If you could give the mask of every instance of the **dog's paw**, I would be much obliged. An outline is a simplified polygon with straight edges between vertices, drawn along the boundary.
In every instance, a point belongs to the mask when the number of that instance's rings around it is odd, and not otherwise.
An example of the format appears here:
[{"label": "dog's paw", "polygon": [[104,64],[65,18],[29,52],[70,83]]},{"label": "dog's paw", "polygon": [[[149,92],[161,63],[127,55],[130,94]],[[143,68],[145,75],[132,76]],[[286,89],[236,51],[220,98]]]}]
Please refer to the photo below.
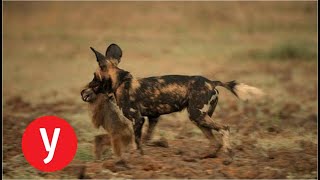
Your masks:
[{"label": "dog's paw", "polygon": [[201,156],[200,159],[214,158],[215,158],[219,157],[217,156],[217,152],[212,152]]},{"label": "dog's paw", "polygon": [[150,146],[159,147],[168,148],[169,146],[168,142],[166,138],[159,138],[161,139],[147,142],[146,146],[147,145]]},{"label": "dog's paw", "polygon": [[227,149],[227,152],[223,153],[222,158],[224,159],[223,162],[224,165],[228,165],[232,163],[234,158],[234,153],[231,149]]}]

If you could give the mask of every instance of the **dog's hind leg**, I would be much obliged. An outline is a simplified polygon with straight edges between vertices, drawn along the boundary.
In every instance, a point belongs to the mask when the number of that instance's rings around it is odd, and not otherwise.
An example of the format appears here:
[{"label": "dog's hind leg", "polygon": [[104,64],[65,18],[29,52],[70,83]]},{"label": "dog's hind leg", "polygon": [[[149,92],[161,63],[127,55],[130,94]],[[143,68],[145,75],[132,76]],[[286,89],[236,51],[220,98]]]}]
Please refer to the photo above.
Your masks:
[{"label": "dog's hind leg", "polygon": [[[204,91],[200,89],[197,89],[190,93],[189,104],[187,109],[189,114],[190,119],[197,125],[208,139],[209,139],[210,143],[214,144],[216,146],[213,153],[217,153],[220,150],[221,146],[217,140],[214,136],[211,130],[215,130],[221,133],[222,137],[222,140],[223,148],[230,148],[229,145],[229,127],[218,122],[212,120],[210,116],[212,115],[214,111],[218,101],[218,95],[217,91]],[[201,89],[201,86],[197,86],[200,87]]]},{"label": "dog's hind leg", "polygon": [[218,95],[215,100],[214,98],[214,100],[210,102],[210,106],[209,106],[207,114],[208,114],[211,118],[216,108],[218,101],[219,97],[218,99]]},{"label": "dog's hind leg", "polygon": [[[230,145],[229,135],[229,131],[222,130],[221,132],[223,140],[222,138],[222,140],[224,148],[224,152],[225,151],[230,154],[229,155],[231,158],[234,155],[232,151],[232,149]],[[218,95],[214,101],[211,101],[210,106],[208,111],[208,115],[212,118],[213,112],[214,112],[218,102]],[[216,92],[217,93],[218,93],[217,89]]]},{"label": "dog's hind leg", "polygon": [[[215,157],[222,147],[224,151],[228,153],[229,157],[232,158],[232,153],[229,140],[229,127],[221,124],[212,120],[207,113],[203,116],[205,117],[201,116],[195,120],[193,120],[192,116],[192,114],[190,119],[194,121],[196,125],[200,128],[204,135],[207,137],[214,149],[210,151],[210,154],[205,156],[204,158],[211,157]],[[212,130],[217,130],[222,136],[221,135],[222,141],[220,138],[213,135]],[[230,162],[233,160],[228,160],[226,161]]]},{"label": "dog's hind leg", "polygon": [[229,127],[224,125],[219,124],[221,123],[216,122],[213,120],[207,115],[206,115],[203,121],[200,122],[201,126],[205,127],[209,127],[209,128],[217,130],[222,136],[222,148],[227,155],[229,156],[227,160],[224,161],[225,164],[230,164],[232,161],[234,155],[230,144],[230,134]]},{"label": "dog's hind leg", "polygon": [[[187,111],[188,110],[190,120],[194,122],[200,129],[208,140],[209,140],[210,144],[215,148],[211,150],[210,149],[211,154],[216,154],[220,149],[222,145],[221,140],[217,139],[212,132],[212,130],[217,130],[221,128],[220,126],[216,127],[214,127],[205,123],[205,118],[208,117],[210,118],[207,113],[207,110],[206,112],[202,112],[200,106],[200,105],[189,104]],[[214,112],[211,109],[212,113]],[[212,155],[210,156],[214,156],[216,155]]]},{"label": "dog's hind leg", "polygon": [[218,139],[217,138],[217,137],[213,135],[212,130],[211,128],[204,127],[200,125],[197,124],[197,125],[209,141],[210,143],[210,147],[212,147],[214,148],[210,150],[211,153],[203,157],[206,158],[208,157],[213,158],[217,156],[217,152],[221,149],[222,145],[221,141]]},{"label": "dog's hind leg", "polygon": [[[221,149],[222,145],[221,140],[214,135],[213,136],[212,129],[213,128],[204,127],[199,124],[197,124],[197,125],[206,137],[210,141],[211,145],[215,148],[213,151],[213,153],[208,155],[207,157],[215,157],[217,152]],[[215,97],[217,98],[210,102],[210,106],[207,113],[211,118],[213,114],[217,105],[218,101],[218,97]]]}]

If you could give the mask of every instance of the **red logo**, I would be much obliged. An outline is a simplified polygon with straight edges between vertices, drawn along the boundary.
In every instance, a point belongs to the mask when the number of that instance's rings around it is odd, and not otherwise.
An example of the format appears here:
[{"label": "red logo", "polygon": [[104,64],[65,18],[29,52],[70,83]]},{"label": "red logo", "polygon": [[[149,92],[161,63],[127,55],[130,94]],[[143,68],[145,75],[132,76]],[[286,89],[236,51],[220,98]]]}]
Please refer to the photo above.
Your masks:
[{"label": "red logo", "polygon": [[74,157],[76,153],[77,147],[77,140],[76,135],[72,127],[64,120],[58,117],[54,116],[44,116],[35,120],[29,124],[24,133],[22,139],[22,150],[25,157],[28,162],[34,167],[42,171],[49,172],[57,171],[62,169],[70,163]]}]

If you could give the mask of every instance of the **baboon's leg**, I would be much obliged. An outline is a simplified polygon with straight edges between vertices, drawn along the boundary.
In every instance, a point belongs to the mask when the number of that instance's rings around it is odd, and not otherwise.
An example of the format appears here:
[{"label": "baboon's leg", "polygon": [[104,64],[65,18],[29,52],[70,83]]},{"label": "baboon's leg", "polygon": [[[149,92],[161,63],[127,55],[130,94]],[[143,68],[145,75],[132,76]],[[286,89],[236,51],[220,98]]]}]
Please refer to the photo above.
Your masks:
[{"label": "baboon's leg", "polygon": [[123,151],[125,147],[123,147],[123,143],[121,137],[115,136],[113,137],[112,138],[111,142],[113,150],[113,151],[116,156],[115,163],[116,166],[123,168],[128,169],[129,167],[126,162],[122,155]]},{"label": "baboon's leg", "polygon": [[100,160],[102,155],[102,146],[99,145],[99,146],[96,144],[95,143],[94,150],[95,158],[96,160]]},{"label": "baboon's leg", "polygon": [[101,159],[101,156],[104,151],[110,146],[110,138],[108,134],[101,134],[103,135],[99,135],[95,136],[94,143],[94,153],[97,160]]},{"label": "baboon's leg", "polygon": [[159,118],[160,117],[148,117],[149,123],[149,124],[146,136],[145,135],[145,140],[147,141],[151,140],[156,124],[157,125]]},{"label": "baboon's leg", "polygon": [[144,122],[145,121],[143,117],[139,117],[141,118],[136,118],[138,119],[134,121],[134,125],[132,126],[134,126],[135,142],[137,146],[137,149],[140,150],[140,154],[144,155],[142,154],[144,154],[141,144],[141,141],[142,129]]},{"label": "baboon's leg", "polygon": [[115,137],[111,137],[111,143],[113,152],[115,155],[117,159],[117,161],[119,161],[123,160],[122,157],[122,146],[121,137],[113,136]]}]

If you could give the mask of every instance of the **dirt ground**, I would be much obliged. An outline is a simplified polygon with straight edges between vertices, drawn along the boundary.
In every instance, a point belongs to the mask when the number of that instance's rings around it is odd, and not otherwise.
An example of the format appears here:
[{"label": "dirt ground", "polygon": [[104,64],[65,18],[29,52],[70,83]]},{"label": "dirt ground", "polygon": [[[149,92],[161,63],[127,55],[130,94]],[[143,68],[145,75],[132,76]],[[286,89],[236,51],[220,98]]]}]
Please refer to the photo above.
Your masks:
[{"label": "dirt ground", "polygon": [[[317,89],[317,2],[162,2],[4,2],[3,59],[3,178],[30,179],[117,178],[169,178],[244,179],[317,179],[318,134]],[[264,98],[256,101],[242,102],[223,89],[219,89],[219,102],[212,119],[231,125],[231,142],[235,155],[232,164],[224,164],[223,153],[215,158],[202,158],[210,149],[209,144],[199,129],[189,121],[186,111],[162,116],[154,134],[153,140],[165,139],[168,147],[144,145],[145,155],[141,156],[136,152],[126,154],[129,169],[122,169],[115,166],[110,149],[105,153],[103,160],[95,160],[93,153],[93,139],[95,135],[106,133],[101,129],[95,130],[89,118],[87,104],[80,99],[80,89],[92,79],[92,75],[96,67],[95,57],[88,47],[92,46],[103,52],[109,43],[118,43],[124,52],[120,67],[130,72],[137,77],[144,77],[169,74],[202,75],[210,79],[224,81],[235,80],[261,88],[267,94]],[[25,159],[21,150],[21,140],[23,132],[31,121],[42,115],[55,115],[65,119],[73,126],[78,138],[78,149],[74,160],[63,170],[51,173],[45,173],[35,169]]]}]

